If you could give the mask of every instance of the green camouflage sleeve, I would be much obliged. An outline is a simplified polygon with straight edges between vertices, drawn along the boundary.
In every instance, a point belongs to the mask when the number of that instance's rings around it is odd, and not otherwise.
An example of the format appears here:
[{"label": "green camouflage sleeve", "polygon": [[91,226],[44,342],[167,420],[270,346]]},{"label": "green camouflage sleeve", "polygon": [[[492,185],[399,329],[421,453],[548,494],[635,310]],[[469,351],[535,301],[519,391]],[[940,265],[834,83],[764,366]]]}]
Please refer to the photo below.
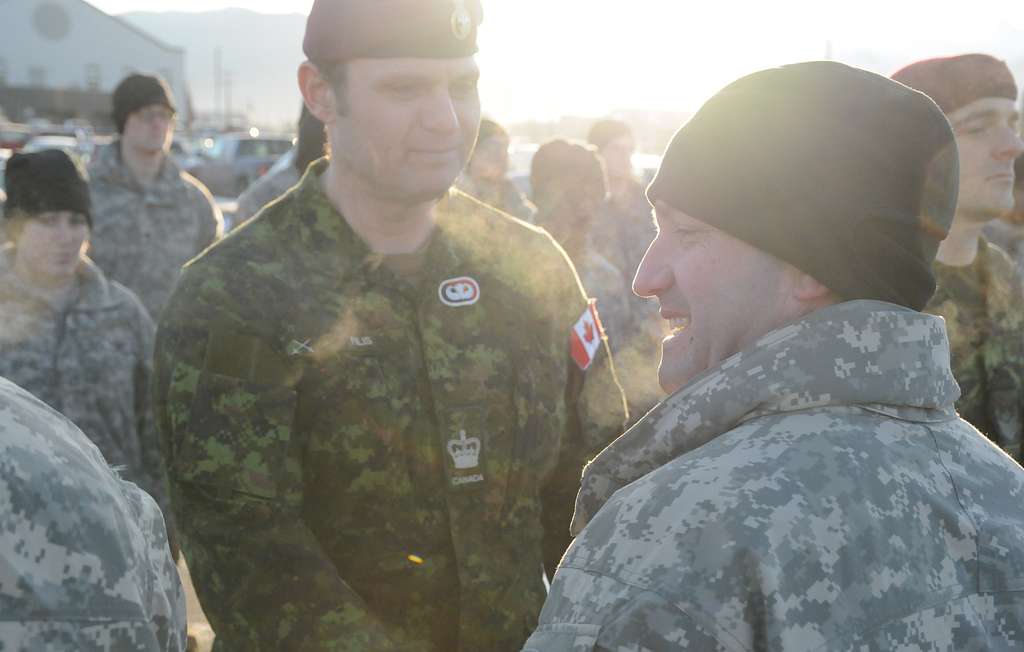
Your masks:
[{"label": "green camouflage sleeve", "polygon": [[154,393],[160,437],[168,460],[171,494],[182,544],[200,598],[222,650],[402,650],[368,612],[361,598],[343,581],[302,518],[302,441],[293,419],[303,396],[297,388],[300,369],[275,347],[269,335],[253,330],[267,322],[257,314],[267,304],[239,288],[227,289],[221,270],[189,266],[163,317],[157,339]]},{"label": "green camouflage sleeve", "polygon": [[563,251],[564,270],[560,270],[565,281],[560,291],[557,304],[562,312],[557,322],[562,325],[566,347],[566,361],[569,371],[565,397],[566,409],[566,426],[557,467],[542,496],[545,534],[544,543],[545,571],[552,577],[558,562],[571,540],[569,529],[583,468],[587,462],[624,431],[628,418],[626,398],[618,379],[606,336],[602,340],[589,365],[584,371],[570,353],[572,331],[588,307],[587,295],[572,264]]},{"label": "green camouflage sleeve", "polygon": [[989,244],[986,251],[988,277],[985,289],[989,319],[988,332],[980,351],[985,371],[983,381],[985,389],[984,416],[987,428],[985,433],[1019,463],[1024,461],[1022,454],[1022,440],[1024,436],[1024,336],[1024,292],[1012,261],[1002,250]]},{"label": "green camouflage sleeve", "polygon": [[138,342],[139,357],[136,363],[134,377],[134,387],[136,430],[138,434],[145,486],[141,487],[150,494],[160,508],[164,518],[172,550],[177,549],[177,536],[167,488],[166,466],[160,446],[152,406],[150,391],[152,379],[152,362],[154,339],[156,328],[152,320],[139,300],[133,295],[132,299],[135,306],[135,324],[134,328]]}]

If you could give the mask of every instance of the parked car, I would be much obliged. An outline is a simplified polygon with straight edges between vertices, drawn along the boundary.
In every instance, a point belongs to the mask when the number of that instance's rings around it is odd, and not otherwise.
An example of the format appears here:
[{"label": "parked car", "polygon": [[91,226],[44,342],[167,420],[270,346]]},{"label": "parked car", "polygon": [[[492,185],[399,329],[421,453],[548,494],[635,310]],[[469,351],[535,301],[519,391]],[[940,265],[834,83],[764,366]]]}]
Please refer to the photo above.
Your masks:
[{"label": "parked car", "polygon": [[186,169],[191,174],[205,184],[214,195],[236,197],[254,181],[266,173],[278,158],[292,147],[293,138],[286,136],[254,136],[245,133],[220,135],[213,139],[209,147],[203,149]]},{"label": "parked car", "polygon": [[88,164],[94,149],[94,143],[90,140],[84,140],[72,135],[43,134],[34,136],[27,141],[20,150],[23,153],[32,153],[50,149],[60,149],[75,157],[84,165]]},{"label": "parked car", "polygon": [[32,137],[32,130],[26,125],[11,123],[2,123],[0,126],[0,149],[9,149],[16,152]]}]

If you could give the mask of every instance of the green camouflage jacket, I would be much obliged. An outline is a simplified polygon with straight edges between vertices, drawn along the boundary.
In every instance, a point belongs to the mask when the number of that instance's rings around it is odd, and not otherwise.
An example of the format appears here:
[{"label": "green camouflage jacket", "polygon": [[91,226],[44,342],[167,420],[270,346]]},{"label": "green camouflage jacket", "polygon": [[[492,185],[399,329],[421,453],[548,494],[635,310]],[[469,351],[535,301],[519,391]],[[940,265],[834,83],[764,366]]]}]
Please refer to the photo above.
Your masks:
[{"label": "green camouflage jacket", "polygon": [[535,632],[523,649],[532,652],[640,651],[699,650],[703,652],[808,652],[1024,650],[1024,470],[957,416],[952,405],[959,392],[949,368],[946,334],[941,319],[885,303],[857,300],[823,309],[776,331],[693,380],[600,454],[586,469],[573,528],[586,526],[563,557]]},{"label": "green camouflage jacket", "polygon": [[134,177],[121,158],[119,140],[101,148],[89,167],[93,225],[90,255],[111,280],[121,283],[137,294],[153,317],[157,318],[169,297],[183,265],[218,238],[223,230],[222,217],[207,189],[202,184],[179,168],[170,157],[166,158],[156,181],[144,188]]},{"label": "green camouflage jacket", "polygon": [[[159,327],[155,396],[186,558],[219,645],[224,650],[465,651],[518,649],[534,625],[543,598],[542,563],[551,569],[569,542],[568,525],[583,463],[621,431],[625,405],[604,343],[585,314],[588,305],[571,265],[550,237],[454,191],[441,202],[418,288],[396,278],[350,229],[319,189],[325,160],[312,165],[299,185],[188,266]],[[596,359],[585,375],[570,357],[570,335],[579,326]]]},{"label": "green camouflage jacket", "polygon": [[0,377],[0,652],[177,652],[185,650],[185,600],[160,513],[150,497],[112,472],[95,446],[65,418],[17,386]]},{"label": "green camouflage jacket", "polygon": [[0,335],[0,376],[8,378],[70,419],[97,445],[108,463],[152,495],[165,512],[168,506],[163,463],[149,399],[155,326],[136,296],[117,282],[109,282],[100,270],[87,259],[80,260],[73,294],[64,306],[56,306],[32,288],[19,281],[12,270],[13,247],[0,248],[0,314],[4,315]]},{"label": "green camouflage jacket", "polygon": [[1012,262],[1001,250],[981,239],[977,258],[970,266],[952,267],[936,263],[937,292],[924,311],[944,317],[949,335],[953,373],[961,388],[961,397],[955,406],[960,414],[1018,461],[1022,461],[1022,440],[1024,436],[1024,294]]}]

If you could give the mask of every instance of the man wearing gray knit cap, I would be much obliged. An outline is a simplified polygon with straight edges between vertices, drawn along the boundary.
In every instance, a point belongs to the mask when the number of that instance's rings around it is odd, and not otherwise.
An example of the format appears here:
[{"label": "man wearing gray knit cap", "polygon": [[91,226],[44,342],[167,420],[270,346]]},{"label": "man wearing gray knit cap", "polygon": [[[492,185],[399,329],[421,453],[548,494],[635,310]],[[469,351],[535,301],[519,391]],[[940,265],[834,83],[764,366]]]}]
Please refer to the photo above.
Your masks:
[{"label": "man wearing gray knit cap", "polygon": [[953,133],[939,108],[928,97],[883,77],[832,62],[812,62],[758,72],[734,82],[712,98],[674,138],[649,193],[660,229],[637,272],[634,291],[657,298],[673,332],[665,339],[659,377],[670,396],[585,468],[572,529],[579,534],[559,565],[537,629],[523,649],[533,652],[560,650],[1004,650],[1024,646],[1024,471],[958,416],[953,406],[959,392],[951,371],[943,319],[918,312],[935,290],[930,264],[952,221],[957,199],[957,156]]}]

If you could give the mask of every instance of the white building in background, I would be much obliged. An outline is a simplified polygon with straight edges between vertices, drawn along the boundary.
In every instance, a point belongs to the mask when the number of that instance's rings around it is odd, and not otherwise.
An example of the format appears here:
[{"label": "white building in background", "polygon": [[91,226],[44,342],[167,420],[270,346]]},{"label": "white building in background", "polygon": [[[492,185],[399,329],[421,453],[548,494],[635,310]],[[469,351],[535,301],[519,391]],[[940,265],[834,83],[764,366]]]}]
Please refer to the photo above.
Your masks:
[{"label": "white building in background", "polygon": [[107,14],[83,0],[0,0],[0,107],[10,120],[23,121],[36,117],[58,120],[84,118],[98,125],[110,125],[110,95],[121,79],[133,72],[161,75],[172,89],[179,112],[179,120],[187,124],[191,118],[191,108],[185,74],[185,51],[167,44],[121,19]]}]

